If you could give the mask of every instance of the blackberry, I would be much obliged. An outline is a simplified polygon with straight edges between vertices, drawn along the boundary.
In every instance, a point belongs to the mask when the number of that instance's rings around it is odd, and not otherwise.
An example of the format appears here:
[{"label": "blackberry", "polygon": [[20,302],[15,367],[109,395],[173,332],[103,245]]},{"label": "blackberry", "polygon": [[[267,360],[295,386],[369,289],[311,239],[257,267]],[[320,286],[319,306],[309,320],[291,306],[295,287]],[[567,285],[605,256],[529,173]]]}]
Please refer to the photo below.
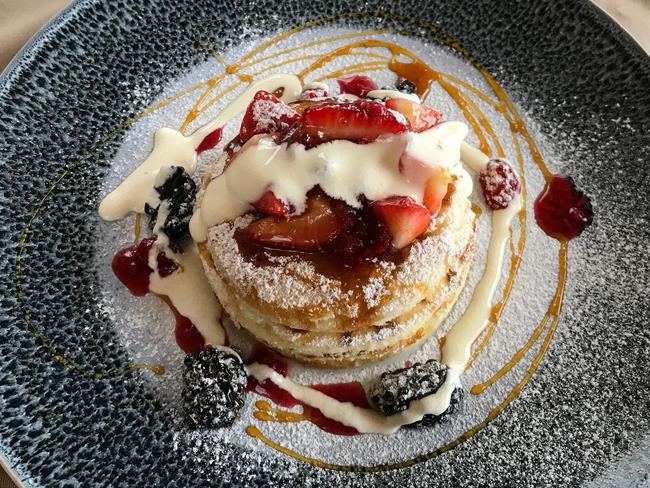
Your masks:
[{"label": "blackberry", "polygon": [[182,393],[182,397],[186,421],[190,428],[219,428],[231,426],[237,418],[244,403],[247,378],[243,363],[237,356],[217,349],[212,349],[190,354],[185,357],[184,386]]},{"label": "blackberry", "polygon": [[405,79],[401,81],[396,85],[397,90],[404,93],[411,94],[415,93],[416,89],[416,85],[412,82],[406,79]]},{"label": "blackberry", "polygon": [[[375,408],[385,415],[394,415],[407,409],[412,401],[419,399],[436,392],[443,384],[447,375],[448,367],[440,362],[432,359],[424,363],[416,363],[411,366],[382,374],[378,382],[370,390],[369,397]],[[447,420],[451,414],[455,412],[462,397],[462,392],[461,388],[456,388],[452,394],[450,404],[447,410],[439,415],[427,415],[419,422],[411,425],[423,425],[430,426]]]},{"label": "blackberry", "polygon": [[171,166],[162,184],[154,187],[159,196],[160,201],[160,205],[154,208],[148,204],[145,204],[145,212],[151,217],[150,225],[153,229],[157,218],[160,206],[165,205],[169,211],[161,230],[172,240],[177,240],[188,233],[189,222],[192,216],[196,195],[196,184],[182,166]]}]

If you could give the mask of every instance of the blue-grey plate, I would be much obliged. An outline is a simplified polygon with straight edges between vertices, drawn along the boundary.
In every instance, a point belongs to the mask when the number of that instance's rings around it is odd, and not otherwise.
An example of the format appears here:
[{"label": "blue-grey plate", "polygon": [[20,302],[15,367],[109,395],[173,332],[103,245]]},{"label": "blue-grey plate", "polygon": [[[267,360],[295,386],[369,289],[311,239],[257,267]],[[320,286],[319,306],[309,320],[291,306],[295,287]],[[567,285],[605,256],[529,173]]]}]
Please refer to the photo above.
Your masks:
[{"label": "blue-grey plate", "polygon": [[[424,486],[637,486],[648,479],[650,435],[650,349],[648,265],[650,181],[650,61],[644,52],[606,16],[586,1],[489,1],[313,2],[252,0],[217,2],[91,0],[74,3],[38,35],[0,77],[0,320],[0,454],[26,486]],[[509,94],[535,134],[545,141],[541,148],[550,165],[572,175],[594,202],[596,223],[570,246],[569,279],[559,331],[543,362],[521,395],[495,420],[469,440],[438,456],[433,447],[403,465],[372,469],[356,461],[328,469],[290,458],[261,443],[249,448],[227,438],[182,434],[173,398],[160,393],[162,384],[147,370],[124,371],[133,363],[133,348],[117,323],[124,320],[106,305],[106,269],[100,268],[112,251],[96,244],[109,227],[98,220],[95,210],[115,161],[129,159],[124,147],[133,144],[136,129],[150,135],[154,127],[132,125],[143,112],[171,90],[182,90],[184,76],[224,53],[310,21],[351,13],[328,20],[327,25],[353,29],[392,28],[461,60],[459,46],[490,71]],[[171,343],[170,332],[157,340]],[[134,160],[145,153],[133,148]],[[396,441],[393,454],[405,448]]]}]

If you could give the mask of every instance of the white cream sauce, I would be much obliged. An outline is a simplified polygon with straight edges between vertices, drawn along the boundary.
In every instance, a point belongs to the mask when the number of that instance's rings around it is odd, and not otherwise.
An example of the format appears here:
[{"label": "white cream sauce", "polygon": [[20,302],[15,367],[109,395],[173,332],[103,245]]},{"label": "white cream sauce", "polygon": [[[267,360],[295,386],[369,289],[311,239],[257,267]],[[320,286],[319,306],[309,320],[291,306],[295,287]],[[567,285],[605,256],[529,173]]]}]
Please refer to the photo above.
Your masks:
[{"label": "white cream sauce", "polygon": [[486,265],[483,276],[476,286],[471,301],[459,321],[454,325],[446,336],[444,345],[442,349],[442,359],[449,367],[462,371],[471,355],[471,346],[482,332],[489,322],[491,312],[493,296],[500,281],[505,248],[509,237],[509,232],[511,223],[521,209],[523,201],[521,195],[517,195],[510,203],[507,209],[492,211],[492,232],[489,243]]},{"label": "white cream sauce", "polygon": [[199,242],[205,240],[208,228],[246,213],[265,191],[270,190],[280,199],[293,205],[298,214],[304,211],[307,192],[317,184],[331,197],[343,200],[352,207],[360,207],[359,195],[363,194],[370,200],[380,200],[394,195],[407,196],[421,204],[426,181],[408,179],[400,170],[400,158],[404,152],[427,166],[450,168],[457,164],[460,158],[460,146],[467,132],[467,126],[459,122],[446,122],[420,133],[404,133],[365,144],[358,144],[344,140],[336,140],[307,149],[301,144],[276,144],[270,136],[254,137],[246,143],[223,174],[212,180],[206,190],[199,208],[195,211],[190,226],[192,237]]},{"label": "white cream sauce", "polygon": [[219,128],[246,108],[257,91],[264,90],[272,92],[284,86],[284,91],[281,99],[286,102],[296,100],[302,90],[302,86],[297,76],[277,74],[253,83],[236,99],[223,110],[217,117],[187,137],[177,130],[167,128],[158,129],[154,137],[154,146],[150,155],[114,190],[103,199],[99,208],[99,215],[105,220],[112,221],[122,219],[130,212],[143,213],[145,203],[156,196],[152,194],[153,183],[161,167],[171,165],[182,166],[190,174],[195,173],[197,161],[196,149],[207,135]]},{"label": "white cream sauce", "polygon": [[268,366],[256,363],[247,366],[248,374],[260,381],[269,380],[292,395],[296,399],[306,404],[317,408],[327,417],[348,426],[353,427],[361,433],[391,434],[395,432],[402,426],[419,421],[426,415],[441,415],[449,406],[452,392],[461,385],[454,370],[448,370],[446,380],[436,392],[421,399],[411,402],[407,410],[391,416],[385,416],[375,410],[359,407],[349,402],[342,402],[326,395],[312,388],[295,383],[291,379],[281,375]]},{"label": "white cream sauce", "polygon": [[[182,254],[173,252],[167,247],[162,248],[154,245],[150,254],[150,263],[153,254],[156,265],[150,276],[149,289],[155,294],[167,296],[179,313],[189,319],[195,326],[209,345],[222,345],[225,341],[225,333],[220,321],[222,309],[204,273],[201,260],[196,246],[193,242]],[[161,250],[179,265],[179,269],[162,279],[157,271],[157,263],[155,257]]]},{"label": "white cream sauce", "polygon": [[392,89],[379,89],[368,92],[366,96],[373,99],[404,99],[419,103],[420,103],[420,99],[415,93],[411,94]]},{"label": "white cream sauce", "polygon": [[[149,278],[149,288],[151,292],[167,297],[179,313],[189,319],[199,331],[208,345],[221,346],[225,341],[225,332],[221,324],[222,308],[209,283],[203,269],[201,260],[195,243],[193,242],[181,253],[175,253],[169,246],[169,237],[161,230],[169,213],[167,206],[161,203],[153,229],[156,240],[150,250],[148,257],[148,265],[153,270]],[[161,277],[158,272],[158,264],[157,257],[160,252],[164,252],[166,256],[178,265],[178,269],[169,275]],[[165,175],[169,174],[169,167],[165,166],[160,169],[159,177],[164,181]]]}]

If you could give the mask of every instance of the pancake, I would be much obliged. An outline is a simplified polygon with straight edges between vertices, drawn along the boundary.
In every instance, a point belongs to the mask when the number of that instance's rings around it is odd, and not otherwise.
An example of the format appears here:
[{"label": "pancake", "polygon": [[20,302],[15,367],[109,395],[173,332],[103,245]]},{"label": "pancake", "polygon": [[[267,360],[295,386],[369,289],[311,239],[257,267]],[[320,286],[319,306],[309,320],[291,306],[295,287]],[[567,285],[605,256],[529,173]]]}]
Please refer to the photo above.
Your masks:
[{"label": "pancake", "polygon": [[441,324],[456,301],[465,282],[474,252],[475,232],[475,217],[467,198],[468,192],[458,183],[468,175],[458,167],[440,212],[432,221],[427,231],[413,243],[386,259],[376,259],[353,271],[328,263],[317,255],[296,252],[262,251],[251,257],[237,240],[237,230],[244,227],[256,217],[249,214],[209,228],[207,241],[199,245],[200,254],[209,281],[220,301],[236,325],[249,331],[257,340],[286,356],[308,364],[325,367],[347,367],[378,361],[424,339]]}]

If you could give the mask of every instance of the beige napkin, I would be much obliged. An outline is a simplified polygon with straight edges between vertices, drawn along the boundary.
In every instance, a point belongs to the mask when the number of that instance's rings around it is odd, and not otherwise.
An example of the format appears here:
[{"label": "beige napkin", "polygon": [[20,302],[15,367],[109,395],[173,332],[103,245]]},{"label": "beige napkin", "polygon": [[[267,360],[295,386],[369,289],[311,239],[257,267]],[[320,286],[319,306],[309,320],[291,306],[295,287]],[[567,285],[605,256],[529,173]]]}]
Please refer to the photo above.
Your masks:
[{"label": "beige napkin", "polygon": [[52,17],[68,4],[70,0],[0,0],[0,72],[4,69],[21,47]]}]

